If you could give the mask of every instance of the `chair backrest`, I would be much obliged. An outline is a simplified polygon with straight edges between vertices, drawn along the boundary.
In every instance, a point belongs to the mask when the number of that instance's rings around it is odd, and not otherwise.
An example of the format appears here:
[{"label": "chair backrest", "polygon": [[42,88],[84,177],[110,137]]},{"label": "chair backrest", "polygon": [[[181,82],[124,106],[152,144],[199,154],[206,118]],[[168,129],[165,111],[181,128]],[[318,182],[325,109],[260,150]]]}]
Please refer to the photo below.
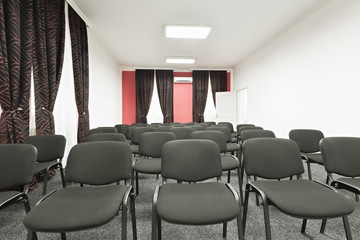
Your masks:
[{"label": "chair backrest", "polygon": [[143,127],[149,125],[145,123],[133,123],[132,126],[139,126]]},{"label": "chair backrest", "polygon": [[241,127],[250,126],[256,127],[255,126],[254,124],[239,124],[236,126],[237,132],[238,132]]},{"label": "chair backrest", "polygon": [[218,122],[218,125],[221,126],[221,125],[226,126],[230,129],[231,133],[235,132],[234,131],[234,128],[232,123],[230,122]]},{"label": "chair backrest", "polygon": [[334,173],[345,176],[350,177],[360,177],[360,138],[352,137],[328,137],[320,140],[320,148],[326,171],[330,173]]},{"label": "chair backrest", "polygon": [[218,145],[214,141],[199,139],[192,139],[190,140],[176,140],[165,143],[162,150],[161,167],[161,174],[164,179],[169,178],[189,182],[195,182],[204,180],[215,177],[220,177],[222,174],[222,169],[220,153]]},{"label": "chair backrest", "polygon": [[170,132],[146,132],[141,135],[140,139],[139,150],[139,154],[145,156],[156,158],[160,158],[163,145],[167,142],[169,141],[176,140],[176,137],[174,133]]},{"label": "chair backrest", "polygon": [[126,138],[124,134],[120,133],[96,133],[88,136],[87,141],[87,142],[100,141],[126,141]]},{"label": "chair backrest", "polygon": [[172,127],[171,129],[170,127],[170,132],[174,133],[176,135],[176,139],[178,140],[183,139],[191,139],[191,134],[194,130],[190,127]]},{"label": "chair backrest", "polygon": [[89,131],[89,135],[96,133],[116,133],[118,132],[116,127],[99,127],[92,129]]},{"label": "chair backrest", "polygon": [[133,126],[129,126],[127,129],[126,134],[125,135],[127,139],[131,140],[132,135],[132,131],[137,127]]},{"label": "chair backrest", "polygon": [[30,184],[33,178],[33,171],[37,156],[37,149],[33,145],[25,144],[0,144],[0,190],[5,190],[24,185]]},{"label": "chair backrest", "polygon": [[242,131],[241,135],[241,139],[243,143],[244,142],[249,139],[254,138],[267,138],[265,137],[271,138],[275,138],[275,134],[272,131],[268,130],[244,130],[246,131]]},{"label": "chair backrest", "polygon": [[140,142],[140,138],[141,134],[142,134],[146,132],[153,132],[158,131],[158,128],[154,126],[155,127],[135,127],[132,131],[131,139],[132,143],[137,144],[141,143]]},{"label": "chair backrest", "polygon": [[126,135],[127,130],[129,127],[129,125],[125,124],[119,124],[115,125],[115,127],[116,128],[118,133],[122,133],[122,134]]},{"label": "chair backrest", "polygon": [[174,123],[169,126],[173,127],[184,127],[187,125],[180,123]]},{"label": "chair backrest", "polygon": [[223,132],[225,134],[226,140],[227,142],[231,142],[231,132],[229,128],[225,126],[218,125],[215,125],[211,126],[205,129],[208,130],[214,130]]},{"label": "chair backrest", "polygon": [[170,132],[170,130],[171,126],[169,125],[160,125],[162,126],[158,126],[158,131],[163,132]]},{"label": "chair backrest", "polygon": [[257,176],[268,179],[279,179],[296,175],[301,175],[304,171],[303,165],[298,145],[293,141],[288,139],[266,138],[253,138],[244,142],[243,147],[243,156],[245,168],[247,174]]},{"label": "chair backrest", "polygon": [[201,131],[206,129],[206,127],[202,125],[198,124],[195,124],[190,127],[195,131]]},{"label": "chair backrest", "polygon": [[59,159],[61,160],[63,158],[66,144],[66,140],[64,136],[62,135],[37,135],[33,136],[30,136],[26,137],[24,143],[29,144],[30,144],[36,147],[38,152],[37,155],[37,162],[47,162]]},{"label": "chair backrest", "polygon": [[238,137],[242,138],[241,137],[241,133],[244,131],[249,130],[263,130],[263,128],[258,126],[242,126],[244,127],[240,127],[237,132]]},{"label": "chair backrest", "polygon": [[206,130],[202,131],[193,131],[191,135],[193,139],[204,139],[211,140],[217,143],[219,147],[220,152],[226,152],[227,148],[226,142],[226,138],[224,133],[220,131],[210,130]]},{"label": "chair backrest", "polygon": [[65,177],[66,181],[94,185],[104,185],[113,183],[122,180],[130,180],[132,164],[132,150],[129,144],[124,142],[106,141],[100,141],[98,142],[88,142],[75,145],[71,150],[69,154],[66,168]]},{"label": "chair backrest", "polygon": [[319,147],[320,140],[324,138],[324,136],[322,132],[318,130],[310,129],[294,129],[289,132],[289,138],[294,141],[298,144],[301,152],[306,153],[311,153],[320,151],[320,145]]}]

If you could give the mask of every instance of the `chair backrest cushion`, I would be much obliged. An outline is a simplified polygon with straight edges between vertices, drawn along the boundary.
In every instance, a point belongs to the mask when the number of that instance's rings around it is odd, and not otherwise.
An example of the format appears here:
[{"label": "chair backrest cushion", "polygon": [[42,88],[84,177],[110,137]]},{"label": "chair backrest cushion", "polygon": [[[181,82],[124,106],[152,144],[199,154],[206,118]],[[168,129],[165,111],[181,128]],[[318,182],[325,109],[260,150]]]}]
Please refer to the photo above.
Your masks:
[{"label": "chair backrest cushion", "polygon": [[0,190],[4,190],[19,186],[27,185],[32,182],[33,176],[33,171],[37,156],[37,149],[33,145],[27,144],[0,144]]},{"label": "chair backrest cushion", "polygon": [[203,181],[204,180],[215,177],[220,177],[222,174],[222,168],[219,147],[214,141],[199,139],[192,139],[190,140],[176,140],[165,143],[162,150],[161,167],[161,171],[162,177],[174,179],[182,181],[191,182]]},{"label": "chair backrest cushion", "polygon": [[243,143],[244,142],[249,139],[254,138],[260,138],[264,137],[275,138],[275,134],[271,131],[269,130],[244,130],[246,131],[242,131],[241,135],[241,139]]},{"label": "chair backrest cushion", "polygon": [[242,126],[244,127],[240,127],[237,132],[237,135],[241,137],[241,133],[244,131],[249,130],[263,130],[263,128],[258,126]]},{"label": "chair backrest cushion", "polygon": [[207,127],[206,130],[212,130],[221,131],[225,134],[226,140],[227,142],[231,142],[231,133],[229,128],[225,126],[217,125],[212,125],[214,126]]},{"label": "chair backrest cushion", "polygon": [[99,127],[92,129],[89,131],[89,135],[97,133],[116,133],[118,132],[116,127]]},{"label": "chair backrest cushion", "polygon": [[137,144],[141,143],[140,142],[140,138],[141,134],[145,133],[146,132],[153,132],[158,131],[157,127],[153,126],[155,127],[135,127],[132,131],[131,139],[132,143]]},{"label": "chair backrest cushion", "polygon": [[255,127],[255,125],[253,124],[238,124],[236,127],[238,133],[240,131],[238,130],[242,127],[249,126]]},{"label": "chair backrest cushion", "polygon": [[115,127],[116,128],[118,133],[122,133],[122,134],[126,135],[127,130],[129,127],[129,125],[125,124],[119,124],[115,125]]},{"label": "chair backrest cushion", "polygon": [[226,138],[224,133],[220,131],[210,130],[205,130],[203,131],[195,131],[191,134],[193,139],[204,139],[211,140],[217,143],[219,147],[220,152],[226,152],[227,149]]},{"label": "chair backrest cushion", "polygon": [[52,161],[58,159],[63,159],[66,144],[66,140],[64,136],[62,135],[36,135],[34,136],[29,136],[23,141],[27,144],[30,144],[36,147],[38,152],[37,157],[37,162],[45,162]]},{"label": "chair backrest cushion", "polygon": [[298,145],[294,141],[287,139],[265,138],[253,138],[244,142],[243,147],[243,156],[245,168],[247,174],[257,176],[268,179],[279,179],[295,175],[301,175],[304,171],[303,165]]},{"label": "chair backrest cushion", "polygon": [[294,141],[298,144],[301,152],[306,153],[312,153],[320,151],[320,145],[319,147],[320,140],[324,138],[324,136],[322,132],[318,130],[310,129],[294,129],[289,132],[289,138]]},{"label": "chair backrest cushion", "polygon": [[193,131],[194,130],[190,127],[171,127],[170,130],[170,132],[174,133],[176,135],[176,139],[178,140],[183,139],[191,139],[191,134]]},{"label": "chair backrest cushion", "polygon": [[155,158],[161,158],[162,148],[165,143],[169,141],[175,140],[176,138],[175,134],[171,132],[146,132],[142,134],[141,133],[140,139],[139,150],[139,154],[142,155]]},{"label": "chair backrest cushion", "polygon": [[118,133],[96,133],[88,136],[87,141],[87,142],[100,141],[126,141],[126,138],[124,134]]},{"label": "chair backrest cushion", "polygon": [[75,145],[69,153],[65,177],[67,181],[93,185],[103,185],[113,183],[122,180],[129,179],[131,175],[132,159],[132,151],[130,145],[124,142],[106,141],[99,141],[97,142],[88,142]]},{"label": "chair backrest cushion", "polygon": [[352,137],[328,137],[321,140],[320,144],[320,148],[326,171],[332,173],[340,174],[341,175],[351,177],[360,177],[360,138]]}]

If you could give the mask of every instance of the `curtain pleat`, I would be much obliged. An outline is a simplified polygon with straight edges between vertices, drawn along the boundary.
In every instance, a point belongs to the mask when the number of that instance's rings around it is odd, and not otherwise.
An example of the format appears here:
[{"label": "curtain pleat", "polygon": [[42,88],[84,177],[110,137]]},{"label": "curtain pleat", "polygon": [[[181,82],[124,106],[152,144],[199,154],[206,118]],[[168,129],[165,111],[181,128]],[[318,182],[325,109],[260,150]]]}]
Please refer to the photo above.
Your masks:
[{"label": "curtain pleat", "polygon": [[193,121],[196,122],[204,122],[204,112],[206,104],[208,87],[209,75],[209,71],[194,71],[192,72],[193,82]]},{"label": "curtain pleat", "polygon": [[89,70],[88,47],[87,29],[85,23],[69,5],[69,21],[71,40],[72,49],[73,69],[74,74],[75,96],[78,113],[78,143],[84,142],[86,140],[89,133],[89,115],[88,106],[89,84]]},{"label": "curtain pleat", "polygon": [[42,135],[55,134],[53,111],[57,94],[61,76],[64,56],[65,36],[65,17],[64,8],[65,4],[64,0],[54,0],[50,1],[46,0],[34,0],[34,15],[34,63],[33,67],[35,95],[36,115],[36,131],[38,135]]},{"label": "curtain pleat", "polygon": [[147,123],[147,116],[150,106],[152,97],[154,82],[154,70],[138,70],[138,68],[135,72],[136,90],[136,122],[139,123]]},{"label": "curtain pleat", "polygon": [[159,99],[160,104],[163,115],[163,121],[164,123],[168,123],[173,122],[173,81],[174,77],[173,74],[173,70],[156,70],[156,81]]},{"label": "curtain pleat", "polygon": [[210,71],[210,79],[212,90],[212,94],[215,107],[216,105],[216,92],[222,92],[227,91],[227,72],[225,71]]},{"label": "curtain pleat", "polygon": [[21,143],[28,134],[29,128],[29,104],[32,60],[32,39],[33,17],[33,0],[0,0],[0,104],[3,111],[0,120],[0,143]]}]

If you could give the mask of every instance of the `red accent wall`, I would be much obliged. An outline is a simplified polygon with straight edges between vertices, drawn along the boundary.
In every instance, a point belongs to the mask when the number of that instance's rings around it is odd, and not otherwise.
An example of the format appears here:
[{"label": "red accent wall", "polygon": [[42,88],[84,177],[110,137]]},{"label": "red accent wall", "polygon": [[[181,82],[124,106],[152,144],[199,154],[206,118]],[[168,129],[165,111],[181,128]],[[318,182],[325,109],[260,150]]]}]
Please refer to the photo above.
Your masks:
[{"label": "red accent wall", "polygon": [[136,122],[136,99],[135,78],[135,71],[123,71],[122,74],[122,123],[125,124],[131,124]]},{"label": "red accent wall", "polygon": [[[131,124],[136,122],[136,101],[135,78],[135,71],[123,71],[122,74],[122,124]],[[184,123],[188,122],[192,122],[192,83],[174,83],[174,97],[173,101],[174,109],[174,122],[180,122]],[[192,77],[192,72],[174,72],[174,77]],[[230,71],[227,74],[227,81],[228,85],[227,90],[231,92],[230,79]]]}]

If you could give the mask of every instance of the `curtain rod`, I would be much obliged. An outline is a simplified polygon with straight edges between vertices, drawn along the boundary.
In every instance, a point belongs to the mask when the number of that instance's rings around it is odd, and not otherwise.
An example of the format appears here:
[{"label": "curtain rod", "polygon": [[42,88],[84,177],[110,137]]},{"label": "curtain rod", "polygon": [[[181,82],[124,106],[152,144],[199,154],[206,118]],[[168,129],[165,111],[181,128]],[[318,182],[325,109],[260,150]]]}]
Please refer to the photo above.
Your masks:
[{"label": "curtain rod", "polygon": [[80,17],[85,23],[88,28],[91,28],[92,26],[91,22],[88,19],[85,15],[73,0],[66,0],[66,1]]}]

